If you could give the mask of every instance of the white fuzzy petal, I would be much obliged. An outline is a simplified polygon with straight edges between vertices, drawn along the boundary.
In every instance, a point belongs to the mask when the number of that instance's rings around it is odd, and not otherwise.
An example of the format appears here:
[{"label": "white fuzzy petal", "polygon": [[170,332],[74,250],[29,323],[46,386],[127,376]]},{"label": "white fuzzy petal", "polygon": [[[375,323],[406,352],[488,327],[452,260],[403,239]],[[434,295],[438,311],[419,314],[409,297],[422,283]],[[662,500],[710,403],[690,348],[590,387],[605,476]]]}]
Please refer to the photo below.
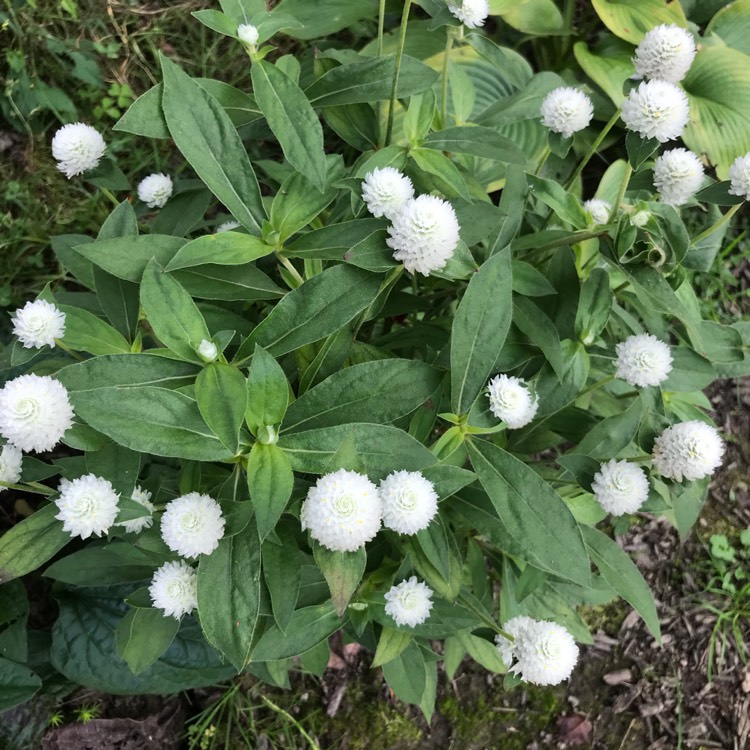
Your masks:
[{"label": "white fuzzy petal", "polygon": [[542,123],[554,132],[560,133],[565,137],[570,137],[575,133],[587,127],[593,117],[593,105],[589,97],[578,89],[571,87],[560,87],[548,93],[541,105]]},{"label": "white fuzzy petal", "polygon": [[164,616],[171,616],[178,620],[183,616],[193,611],[197,605],[197,572],[184,560],[165,563],[155,572],[149,587],[149,594],[155,607],[164,610]]},{"label": "white fuzzy petal", "polygon": [[90,474],[68,481],[63,481],[60,485],[60,496],[54,501],[60,512],[54,517],[63,522],[63,530],[74,536],[78,536],[85,539],[93,535],[100,536],[107,533],[114,523],[117,515],[119,498],[111,483],[103,478]]},{"label": "white fuzzy petal", "polygon": [[161,208],[167,203],[173,192],[173,183],[171,177],[162,173],[154,173],[143,179],[139,184],[137,190],[138,196],[141,201],[151,208]]},{"label": "white fuzzy petal", "polygon": [[52,140],[52,153],[54,158],[58,163],[58,169],[69,178],[97,167],[106,149],[106,144],[100,133],[92,126],[80,123],[67,124],[58,129]]},{"label": "white fuzzy petal", "polygon": [[623,379],[631,385],[639,387],[657,386],[667,378],[672,368],[672,358],[669,346],[652,335],[643,333],[631,336],[624,341],[616,345],[617,358],[616,363],[616,377]]},{"label": "white fuzzy petal", "polygon": [[724,443],[715,428],[699,420],[691,420],[668,427],[656,440],[653,451],[653,459],[655,468],[662,476],[674,479],[679,482],[683,479],[694,480],[710,476],[721,463],[724,450]]},{"label": "white fuzzy petal", "polygon": [[649,492],[649,483],[646,474],[642,468],[628,461],[612,459],[601,465],[600,470],[593,476],[592,489],[595,498],[603,508],[614,516],[635,513],[643,504],[647,500]]},{"label": "white fuzzy petal", "polygon": [[524,380],[511,376],[500,374],[490,380],[487,387],[487,393],[490,403],[490,409],[495,416],[506,423],[509,429],[517,429],[523,427],[532,421],[538,409],[538,398],[532,395]]},{"label": "white fuzzy petal", "polygon": [[681,136],[688,122],[690,114],[687,96],[681,88],[675,84],[660,80],[642,81],[637,88],[632,89],[628,97],[622,104],[622,118],[628,129],[639,134],[646,139],[654,138],[663,143]]},{"label": "white fuzzy petal", "polygon": [[194,558],[202,554],[211,554],[217,547],[224,534],[225,521],[218,503],[212,497],[196,492],[192,492],[172,500],[167,506],[161,520],[161,534],[164,541],[171,550],[184,557]]},{"label": "white fuzzy petal", "polygon": [[393,586],[385,595],[386,604],[385,609],[386,614],[393,618],[397,625],[413,627],[426,621],[432,608],[431,598],[434,592],[423,582],[417,580],[416,575],[411,578]]}]

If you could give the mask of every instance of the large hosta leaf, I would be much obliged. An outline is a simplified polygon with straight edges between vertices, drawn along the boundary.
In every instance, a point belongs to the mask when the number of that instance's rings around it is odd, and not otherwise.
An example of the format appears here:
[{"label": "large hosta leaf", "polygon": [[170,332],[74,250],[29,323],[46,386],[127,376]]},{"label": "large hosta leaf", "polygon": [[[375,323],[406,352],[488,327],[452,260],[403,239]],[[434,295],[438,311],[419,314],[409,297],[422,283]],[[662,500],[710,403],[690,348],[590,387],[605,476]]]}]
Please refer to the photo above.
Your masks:
[{"label": "large hosta leaf", "polygon": [[592,5],[602,21],[614,34],[634,44],[638,44],[647,31],[660,24],[675,24],[684,28],[688,25],[679,0],[592,0]]},{"label": "large hosta leaf", "polygon": [[750,55],[750,0],[736,0],[723,8],[712,18],[705,31],[705,37],[715,33],[727,45]]}]

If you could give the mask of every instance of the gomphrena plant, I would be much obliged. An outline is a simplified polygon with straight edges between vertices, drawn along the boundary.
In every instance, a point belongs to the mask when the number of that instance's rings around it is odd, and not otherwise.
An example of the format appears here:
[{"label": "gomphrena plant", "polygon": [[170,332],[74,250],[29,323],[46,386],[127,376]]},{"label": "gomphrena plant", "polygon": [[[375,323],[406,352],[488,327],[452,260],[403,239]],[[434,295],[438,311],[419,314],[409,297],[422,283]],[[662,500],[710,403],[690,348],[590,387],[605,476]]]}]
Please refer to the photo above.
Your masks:
[{"label": "gomphrena plant", "polygon": [[[359,19],[285,1],[269,12],[261,0],[222,0],[221,9],[196,12],[197,21],[245,46],[252,94],[214,80],[191,78],[169,57],[161,57],[161,83],[139,97],[115,127],[135,138],[173,139],[186,168],[144,177],[125,201],[114,196],[128,179],[106,155],[106,138],[85,123],[67,124],[52,138],[52,153],[67,178],[94,180],[117,204],[96,238],[67,234],[51,241],[69,282],[48,288],[12,316],[15,341],[0,398],[1,486],[44,496],[37,509],[0,538],[0,580],[22,632],[29,606],[18,578],[42,567],[60,607],[48,656],[53,667],[74,683],[115,692],[169,692],[214,682],[243,670],[280,685],[292,667],[321,672],[328,661],[328,637],[339,629],[371,650],[397,696],[432,713],[440,661],[451,676],[465,654],[514,683],[556,684],[569,677],[590,635],[576,607],[624,597],[659,640],[659,620],[650,589],[611,533],[626,530],[634,513],[663,515],[685,534],[695,522],[724,449],[700,390],[718,376],[748,373],[747,328],[704,321],[687,271],[710,269],[731,216],[750,193],[750,126],[727,119],[705,149],[706,102],[691,95],[692,70],[733,76],[736,51],[690,29],[679,3],[643,5],[635,23],[624,4],[593,2],[613,36],[614,54],[575,46],[575,55],[592,84],[540,70],[487,34],[488,2],[405,1],[400,27],[386,35],[382,2],[378,38],[357,51],[329,43],[301,59],[278,53],[277,42],[290,34],[306,39],[326,36]],[[4,684],[16,685],[11,702],[25,700],[41,686],[41,677],[24,665],[25,647],[0,660]],[[691,237],[679,207],[706,212],[705,229]],[[605,143],[623,154],[603,170],[598,152]]]}]

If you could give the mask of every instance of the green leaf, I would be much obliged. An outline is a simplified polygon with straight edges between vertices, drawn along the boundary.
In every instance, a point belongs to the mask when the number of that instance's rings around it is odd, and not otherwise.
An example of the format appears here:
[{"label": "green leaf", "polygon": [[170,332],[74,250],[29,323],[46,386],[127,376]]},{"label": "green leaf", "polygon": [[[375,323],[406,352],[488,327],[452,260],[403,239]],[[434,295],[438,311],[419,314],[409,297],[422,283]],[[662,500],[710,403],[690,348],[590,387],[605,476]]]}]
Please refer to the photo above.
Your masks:
[{"label": "green leaf", "polygon": [[249,301],[275,299],[283,296],[284,291],[264,273],[255,267],[253,263],[240,266],[224,266],[216,264],[208,264],[193,268],[175,271],[171,274],[192,296],[201,299]]},{"label": "green leaf", "polygon": [[241,534],[221,540],[217,549],[210,555],[201,558],[198,568],[198,607],[202,628],[208,641],[229,659],[239,672],[248,664],[260,610],[261,574],[261,545],[252,523]]},{"label": "green leaf", "polygon": [[377,13],[378,7],[376,0],[326,0],[325,12],[321,12],[321,6],[310,4],[309,0],[284,0],[275,7],[274,12],[286,14],[296,19],[300,26],[287,31],[288,35],[297,39],[310,40],[330,35],[347,27],[364,18],[374,18]]},{"label": "green leaf", "polygon": [[115,634],[117,655],[125,661],[134,675],[141,674],[166,652],[173,641],[179,629],[179,620],[165,615],[162,610],[153,608],[135,608],[130,610],[118,624]]},{"label": "green leaf", "polygon": [[750,55],[750,0],[737,0],[721,8],[712,18],[705,30],[704,35],[708,38],[713,34],[719,37],[728,46]]},{"label": "green leaf", "polygon": [[552,0],[525,0],[521,3],[515,2],[501,14],[504,21],[518,30],[531,34],[542,35],[558,33],[564,29],[564,22],[560,11]]},{"label": "green leaf", "polygon": [[427,683],[427,668],[422,651],[416,642],[412,642],[406,649],[397,656],[383,665],[383,675],[388,685],[400,700],[417,705],[421,703]]},{"label": "green leaf", "polygon": [[473,200],[463,176],[454,163],[442,153],[428,148],[411,148],[408,155],[416,164],[419,169],[438,178],[452,194],[448,197],[460,196],[467,201]]},{"label": "green leaf", "polygon": [[207,209],[213,198],[212,193],[203,187],[184,190],[173,196],[159,212],[152,225],[152,231],[156,233],[184,237],[202,220]]},{"label": "green leaf", "polygon": [[105,546],[84,548],[55,562],[43,572],[45,577],[78,586],[95,586],[140,581],[152,577],[154,570],[154,563],[145,552],[125,542],[111,542]]},{"label": "green leaf", "polygon": [[332,551],[319,544],[314,542],[312,546],[315,561],[326,579],[334,608],[339,617],[343,617],[351,598],[357,589],[364,573],[367,560],[367,556],[364,546],[353,552],[344,552]]},{"label": "green leaf", "polygon": [[408,632],[384,626],[383,625],[375,654],[370,668],[381,666],[386,663],[399,656],[409,645],[413,641],[413,636]]},{"label": "green leaf", "polygon": [[279,241],[283,243],[294,234],[307,225],[333,201],[337,193],[336,188],[329,188],[322,192],[316,188],[314,184],[302,174],[295,172],[286,179],[275,196],[271,207],[270,222],[279,235]]},{"label": "green leaf", "polygon": [[171,135],[180,151],[206,185],[219,199],[239,222],[252,233],[260,234],[260,226],[266,217],[257,180],[243,144],[232,122],[217,100],[164,55],[160,55],[164,81],[162,104],[164,115]]},{"label": "green leaf", "polygon": [[526,157],[512,141],[491,128],[478,126],[457,126],[429,134],[425,139],[422,145],[427,148],[443,151],[467,154],[508,164],[509,163],[524,165],[526,161]]},{"label": "green leaf", "polygon": [[419,531],[414,536],[424,555],[446,581],[450,580],[450,552],[447,536],[449,532],[441,518],[438,514],[426,528]]},{"label": "green leaf", "polygon": [[61,521],[54,519],[59,510],[56,505],[50,504],[38,510],[9,529],[0,539],[0,584],[17,578],[37,569],[52,557],[70,541],[70,535],[63,530]]},{"label": "green leaf", "polygon": [[201,341],[212,339],[203,317],[189,293],[155,261],[151,261],[144,272],[141,287],[141,303],[147,319],[157,338],[179,357],[192,362],[202,363],[202,358],[196,353]]},{"label": "green leaf", "polygon": [[343,254],[343,259],[348,263],[367,270],[377,272],[386,272],[399,265],[393,256],[393,251],[387,244],[387,231],[380,229],[354,245]]},{"label": "green leaf", "polygon": [[659,148],[661,144],[656,138],[644,139],[636,132],[628,130],[626,137],[626,149],[629,163],[636,172]]},{"label": "green leaf", "polygon": [[296,520],[288,524],[280,523],[276,529],[278,544],[269,538],[264,541],[262,547],[263,571],[265,582],[270,595],[274,619],[281,631],[286,632],[297,602],[301,581],[301,570],[300,555],[292,526],[297,524]]},{"label": "green leaf", "polygon": [[277,625],[272,626],[263,634],[251,655],[253,661],[269,661],[293,657],[310,650],[324,640],[341,627],[341,620],[333,608],[333,604],[329,602],[321,605],[304,607],[295,611],[287,626],[285,634]]},{"label": "green leaf", "polygon": [[253,62],[251,73],[253,89],[257,102],[291,166],[305,176],[321,191],[326,188],[326,161],[323,146],[323,134],[321,125],[308,99],[296,83],[277,67],[263,60]]},{"label": "green leaf", "polygon": [[205,235],[189,242],[182,247],[166,266],[165,270],[170,271],[208,264],[236,266],[252,262],[273,252],[273,248],[265,243],[258,237],[238,232],[227,231],[216,234]]},{"label": "green leaf", "polygon": [[239,452],[240,429],[244,419],[247,394],[246,379],[239,369],[230,365],[214,362],[206,366],[198,375],[195,386],[195,394],[198,408],[206,423],[228,449],[235,455]]},{"label": "green leaf", "polygon": [[441,372],[419,361],[394,358],[363,363],[346,368],[334,374],[301,396],[289,406],[284,421],[283,431],[297,431],[355,422],[388,423],[414,411],[432,395],[441,380]]},{"label": "green leaf", "polygon": [[257,344],[255,348],[247,382],[247,400],[245,410],[245,419],[251,431],[255,436],[263,427],[279,425],[284,418],[289,399],[289,384],[282,368],[270,354]]},{"label": "green leaf", "polygon": [[285,452],[275,445],[264,445],[256,442],[251,450],[247,465],[247,477],[250,501],[254,506],[259,536],[262,541],[272,531],[285,509],[293,490],[294,476],[290,462]]},{"label": "green leaf", "polygon": [[619,545],[594,527],[583,526],[582,530],[586,545],[593,561],[608,584],[640,614],[650,631],[660,643],[661,639],[660,626],[653,595],[647,583],[630,557]]},{"label": "green leaf", "polygon": [[507,668],[496,646],[492,643],[484,638],[474,635],[467,631],[458,631],[456,635],[460,643],[472,659],[489,671],[499,674],[506,674]]},{"label": "green leaf", "polygon": [[641,398],[636,398],[630,406],[624,411],[602,420],[589,431],[576,448],[576,453],[586,455],[599,460],[607,460],[615,456],[629,444],[636,435],[642,415],[643,406]]},{"label": "green leaf", "polygon": [[575,196],[568,192],[558,182],[541,178],[527,173],[526,178],[528,182],[530,194],[538,199],[551,208],[560,220],[571,225],[578,230],[587,227],[587,220],[581,204]]},{"label": "green leaf", "polygon": [[519,330],[529,338],[535,345],[539,347],[557,376],[562,381],[565,375],[565,364],[563,360],[559,336],[552,322],[542,310],[528,298],[518,296],[514,299],[513,312],[513,322]]},{"label": "green leaf", "polygon": [[95,315],[83,309],[66,305],[60,305],[59,309],[65,314],[65,332],[62,341],[66,346],[75,351],[84,351],[96,355],[100,355],[130,352],[131,346],[120,333]]},{"label": "green leaf", "polygon": [[42,680],[37,674],[23,665],[10,660],[0,657],[0,711],[4,711],[29,700],[37,693],[42,686]]},{"label": "green leaf", "polygon": [[607,324],[612,306],[613,296],[610,286],[609,275],[603,268],[594,268],[582,284],[575,324],[576,335],[579,340],[586,345],[593,343]]},{"label": "green leaf", "polygon": [[248,359],[257,343],[274,356],[279,356],[307,344],[321,339],[338,330],[373,302],[379,292],[380,278],[361,269],[339,265],[317,274],[299,287],[284,296],[265,319],[258,325],[243,343],[236,356],[236,361],[240,363]]},{"label": "green leaf", "polygon": [[672,0],[639,0],[635,3],[625,0],[592,0],[593,7],[601,20],[613,33],[632,44],[639,44],[646,33],[659,24],[674,24],[683,28],[687,28],[687,21],[679,2]]},{"label": "green leaf", "polygon": [[539,297],[557,294],[554,288],[549,282],[544,275],[533,266],[526,262],[513,259],[512,264],[512,284],[513,292],[528,297]]},{"label": "green leaf", "polygon": [[293,257],[332,259],[342,259],[345,252],[377,231],[386,229],[388,223],[381,219],[368,218],[348,221],[330,225],[304,234],[284,249],[284,254]]},{"label": "green leaf", "polygon": [[[97,451],[87,451],[85,458],[87,471],[101,477],[106,477],[112,484],[117,492],[121,494],[119,510],[122,511],[123,503],[130,500],[134,490],[140,469],[141,458],[140,453],[127,449],[114,443],[110,443]],[[133,501],[141,512],[133,517],[138,518],[148,514],[145,507]],[[131,520],[121,518],[118,520]]]},{"label": "green leaf", "polygon": [[97,266],[92,266],[95,280],[97,298],[103,310],[112,324],[126,339],[131,340],[135,335],[138,323],[139,303],[139,289],[137,284],[119,278],[105,271]]},{"label": "green leaf", "polygon": [[[505,250],[497,253],[484,263],[472,278],[458,308],[452,327],[450,356],[451,362],[451,404],[454,412],[460,415],[468,412],[472,404],[486,384],[510,327],[512,308],[512,276],[509,250]],[[494,304],[487,304],[487,299],[492,299]]]},{"label": "green leaf", "polygon": [[590,575],[588,559],[579,527],[562,499],[533,469],[497,446],[483,440],[470,440],[467,445],[473,467],[488,495],[500,520],[523,551],[523,559],[536,567],[586,587],[590,586]]}]

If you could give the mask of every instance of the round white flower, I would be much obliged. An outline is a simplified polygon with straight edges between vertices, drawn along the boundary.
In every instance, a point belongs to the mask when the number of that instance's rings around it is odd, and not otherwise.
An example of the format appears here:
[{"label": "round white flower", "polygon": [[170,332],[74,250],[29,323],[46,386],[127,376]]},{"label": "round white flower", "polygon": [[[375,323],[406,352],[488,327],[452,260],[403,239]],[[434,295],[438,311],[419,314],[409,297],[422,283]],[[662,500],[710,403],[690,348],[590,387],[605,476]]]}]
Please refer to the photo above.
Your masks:
[{"label": "round white flower", "polygon": [[672,357],[669,346],[651,334],[644,333],[630,336],[623,342],[616,344],[617,355],[615,376],[626,381],[633,386],[641,387],[656,386],[665,380],[672,368]]},{"label": "round white flower", "polygon": [[342,469],[322,476],[309,490],[306,498],[302,505],[300,517],[302,529],[309,529],[311,537],[327,548],[334,551],[355,551],[374,538],[381,526],[382,506],[376,486],[365,476],[356,472]]},{"label": "round white flower", "polygon": [[514,642],[514,650],[517,662],[511,671],[526,682],[542,686],[556,685],[569,678],[578,660],[579,650],[572,636],[563,626],[547,621],[534,621],[523,630]]},{"label": "round white flower", "polygon": [[65,332],[65,314],[53,304],[45,300],[40,299],[35,301],[29,301],[23,308],[17,309],[12,319],[13,327],[13,332],[24,348],[41,348],[46,345],[55,346],[55,339],[62,339]]},{"label": "round white flower", "polygon": [[588,126],[593,117],[593,106],[589,97],[578,89],[571,87],[560,87],[547,94],[541,105],[542,123],[552,131],[561,134],[567,138]]},{"label": "round white flower", "polygon": [[490,8],[488,0],[464,0],[459,4],[448,3],[448,7],[449,11],[468,28],[475,28],[483,26],[490,12]]},{"label": "round white flower", "polygon": [[622,118],[627,128],[647,139],[654,138],[663,143],[681,136],[688,122],[690,113],[688,99],[683,90],[675,84],[660,80],[642,81],[637,88],[632,89],[628,97],[622,104]]},{"label": "round white flower", "polygon": [[594,224],[607,224],[608,222],[612,207],[611,204],[604,200],[598,199],[591,199],[584,202],[583,205],[584,210],[588,212]]},{"label": "round white flower", "polygon": [[654,184],[659,193],[661,202],[667,204],[675,206],[683,205],[700,189],[704,176],[704,167],[697,155],[683,148],[677,148],[665,152],[656,159],[654,169]]},{"label": "round white flower", "polygon": [[132,494],[132,499],[143,506],[148,510],[148,515],[128,521],[121,522],[119,525],[123,527],[127,533],[138,533],[151,527],[153,523],[153,514],[156,509],[155,505],[151,502],[152,493],[143,489],[137,485]]},{"label": "round white flower", "polygon": [[184,560],[165,563],[155,572],[149,587],[150,597],[155,607],[164,610],[164,616],[171,616],[179,620],[183,615],[191,613],[197,607],[197,572]]},{"label": "round white flower", "polygon": [[608,462],[601,465],[600,469],[594,476],[592,487],[594,497],[603,509],[614,516],[635,513],[643,504],[647,500],[649,492],[649,483],[646,474],[642,468],[628,461],[612,459]]},{"label": "round white flower", "polygon": [[414,195],[414,190],[411,180],[393,167],[375,168],[372,172],[367,173],[363,181],[361,190],[363,199],[372,215],[379,218],[384,216],[392,221],[395,216]]},{"label": "round white flower", "polygon": [[743,156],[740,156],[735,159],[729,170],[730,187],[728,191],[730,195],[743,196],[746,200],[750,200],[750,151]]},{"label": "round white flower", "polygon": [[171,177],[166,174],[160,173],[154,173],[143,179],[139,184],[137,190],[138,198],[150,208],[161,208],[167,203],[173,192],[173,183]]},{"label": "round white flower", "polygon": [[379,494],[382,502],[384,526],[403,534],[414,534],[427,527],[437,512],[437,503],[438,497],[433,484],[420,473],[401,470],[392,473],[380,483]]},{"label": "round white flower", "polygon": [[674,83],[681,81],[687,73],[692,63],[696,53],[696,46],[692,35],[686,30],[675,25],[662,24],[647,32],[636,50],[633,61],[637,73],[644,78],[657,79]]},{"label": "round white flower", "polygon": [[64,386],[52,377],[26,374],[9,381],[0,391],[0,434],[20,449],[27,452],[45,452],[55,447],[68,429],[72,426],[74,413]]},{"label": "round white flower", "polygon": [[106,149],[105,141],[99,132],[91,126],[80,122],[72,124],[67,124],[58,129],[52,140],[52,153],[54,158],[58,163],[58,169],[69,178],[97,167]]},{"label": "round white flower", "polygon": [[531,393],[524,380],[511,376],[500,374],[490,380],[487,387],[490,404],[490,409],[495,416],[506,423],[509,429],[517,429],[523,427],[532,421],[538,410],[538,398]]},{"label": "round white flower", "polygon": [[230,220],[220,224],[216,229],[214,233],[222,233],[227,231],[231,231],[241,227],[240,223],[234,220]]},{"label": "round white flower", "polygon": [[93,474],[88,474],[70,481],[63,479],[59,485],[60,496],[54,501],[60,511],[54,518],[63,521],[63,529],[73,537],[78,536],[85,540],[93,534],[100,536],[108,531],[115,522],[118,511],[119,496],[110,482]]},{"label": "round white flower", "polygon": [[212,362],[216,360],[218,356],[218,347],[211,341],[205,339],[201,341],[197,351],[200,357],[207,362]]},{"label": "round white flower", "polygon": [[242,24],[238,26],[237,33],[238,38],[244,43],[250,46],[254,46],[257,44],[259,37],[259,32],[257,28],[250,24]]},{"label": "round white flower", "polygon": [[510,669],[516,657],[516,642],[523,638],[528,638],[531,630],[534,626],[535,622],[531,617],[520,615],[509,619],[501,628],[514,639],[512,640],[501,634],[497,634],[495,637],[496,646],[506,667]]},{"label": "round white flower", "polygon": [[[11,444],[4,445],[0,453],[0,482],[4,482],[10,484],[15,484],[20,480],[22,472],[22,464],[23,454],[17,447]],[[0,486],[0,492],[6,490],[6,487]]]},{"label": "round white flower", "polygon": [[653,450],[654,466],[661,475],[679,482],[684,478],[690,480],[700,479],[711,475],[721,462],[724,451],[724,444],[716,429],[700,420],[690,420],[669,427],[656,439]]},{"label": "round white flower", "polygon": [[385,612],[394,619],[397,625],[413,627],[426,621],[433,606],[431,599],[433,592],[424,582],[418,581],[417,576],[412,577],[391,588],[385,595]]},{"label": "round white flower", "polygon": [[447,262],[452,256],[458,244],[460,228],[454,209],[448,202],[431,195],[422,195],[408,201],[392,220],[392,224],[388,229],[390,236],[386,242],[394,251],[394,259],[402,261],[407,271],[413,273],[418,272],[426,276],[432,271],[444,268]]},{"label": "round white flower", "polygon": [[201,554],[210,554],[215,550],[224,534],[225,520],[222,515],[220,505],[212,497],[192,491],[169,502],[161,518],[161,535],[164,541],[171,550],[184,557],[194,558]]}]

